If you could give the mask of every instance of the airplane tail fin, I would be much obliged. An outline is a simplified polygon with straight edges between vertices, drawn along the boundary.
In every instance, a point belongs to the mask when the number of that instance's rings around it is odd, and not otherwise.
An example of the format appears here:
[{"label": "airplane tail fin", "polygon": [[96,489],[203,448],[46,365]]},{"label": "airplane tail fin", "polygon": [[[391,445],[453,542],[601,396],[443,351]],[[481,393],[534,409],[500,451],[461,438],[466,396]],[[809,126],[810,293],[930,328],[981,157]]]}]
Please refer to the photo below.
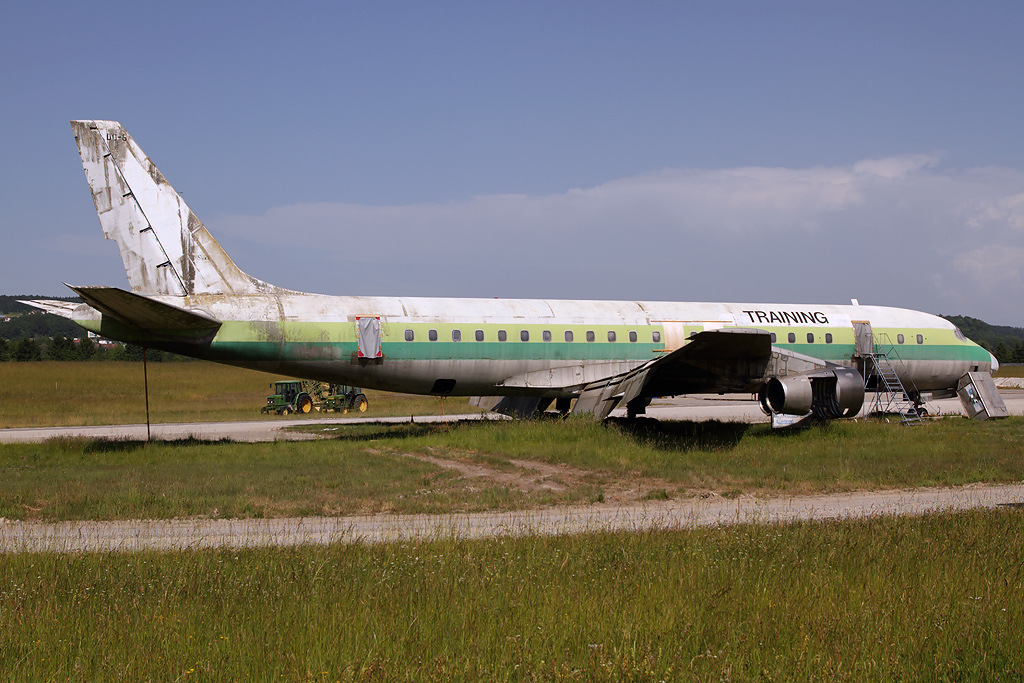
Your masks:
[{"label": "airplane tail fin", "polygon": [[71,123],[104,236],[117,242],[132,291],[144,295],[243,294],[270,293],[279,289],[250,276],[238,268],[119,122],[83,120]]}]

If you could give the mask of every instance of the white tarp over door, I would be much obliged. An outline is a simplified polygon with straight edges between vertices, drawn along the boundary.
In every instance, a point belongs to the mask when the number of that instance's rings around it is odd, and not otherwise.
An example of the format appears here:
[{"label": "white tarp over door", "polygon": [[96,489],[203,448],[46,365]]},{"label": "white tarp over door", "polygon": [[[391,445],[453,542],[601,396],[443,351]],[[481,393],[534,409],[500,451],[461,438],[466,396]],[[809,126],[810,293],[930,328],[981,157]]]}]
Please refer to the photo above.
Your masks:
[{"label": "white tarp over door", "polygon": [[382,358],[381,345],[381,334],[380,321],[379,317],[369,316],[357,316],[356,319],[357,328],[358,358]]}]

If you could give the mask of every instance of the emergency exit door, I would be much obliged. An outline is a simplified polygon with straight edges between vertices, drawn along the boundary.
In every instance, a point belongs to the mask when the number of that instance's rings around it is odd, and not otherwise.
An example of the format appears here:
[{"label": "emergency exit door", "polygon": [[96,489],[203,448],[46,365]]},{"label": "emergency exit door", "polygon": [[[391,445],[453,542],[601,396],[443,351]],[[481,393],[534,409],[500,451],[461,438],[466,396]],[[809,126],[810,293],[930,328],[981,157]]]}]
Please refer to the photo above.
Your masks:
[{"label": "emergency exit door", "polygon": [[381,347],[381,328],[379,316],[356,316],[357,336],[357,358],[367,358],[372,359],[383,358]]}]

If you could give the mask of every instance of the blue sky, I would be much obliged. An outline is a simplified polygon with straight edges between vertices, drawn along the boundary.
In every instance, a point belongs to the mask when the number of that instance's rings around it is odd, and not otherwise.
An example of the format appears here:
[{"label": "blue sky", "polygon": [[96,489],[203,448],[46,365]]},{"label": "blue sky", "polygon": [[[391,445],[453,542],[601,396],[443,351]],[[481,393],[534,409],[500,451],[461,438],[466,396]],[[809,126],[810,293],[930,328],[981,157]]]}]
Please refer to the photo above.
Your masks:
[{"label": "blue sky", "polygon": [[61,283],[126,285],[116,246],[102,239],[67,121],[76,117],[120,120],[243,269],[274,284],[322,293],[843,303],[849,300],[979,316],[993,323],[1024,325],[1024,40],[1024,2],[533,3],[39,3],[6,6],[0,32],[0,108],[8,133],[1,141],[0,293],[66,294]]}]

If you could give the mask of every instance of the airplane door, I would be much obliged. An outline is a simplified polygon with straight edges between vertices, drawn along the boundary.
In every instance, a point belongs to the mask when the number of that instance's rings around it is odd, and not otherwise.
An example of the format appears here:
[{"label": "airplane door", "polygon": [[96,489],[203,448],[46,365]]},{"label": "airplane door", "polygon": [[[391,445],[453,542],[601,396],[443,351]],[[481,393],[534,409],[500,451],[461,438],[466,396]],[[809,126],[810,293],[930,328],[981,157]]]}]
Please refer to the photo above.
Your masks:
[{"label": "airplane door", "polygon": [[381,347],[381,329],[379,316],[356,316],[357,336],[357,358],[368,358],[372,359],[383,358]]},{"label": "airplane door", "polygon": [[855,337],[854,358],[857,368],[863,377],[868,381],[868,376],[873,368],[873,364],[868,362],[867,358],[874,352],[873,333],[870,322],[858,322],[854,321],[853,324]]},{"label": "airplane door", "polygon": [[873,341],[873,333],[870,322],[853,322],[855,337],[855,356],[862,357],[868,356],[872,353],[874,348]]}]

